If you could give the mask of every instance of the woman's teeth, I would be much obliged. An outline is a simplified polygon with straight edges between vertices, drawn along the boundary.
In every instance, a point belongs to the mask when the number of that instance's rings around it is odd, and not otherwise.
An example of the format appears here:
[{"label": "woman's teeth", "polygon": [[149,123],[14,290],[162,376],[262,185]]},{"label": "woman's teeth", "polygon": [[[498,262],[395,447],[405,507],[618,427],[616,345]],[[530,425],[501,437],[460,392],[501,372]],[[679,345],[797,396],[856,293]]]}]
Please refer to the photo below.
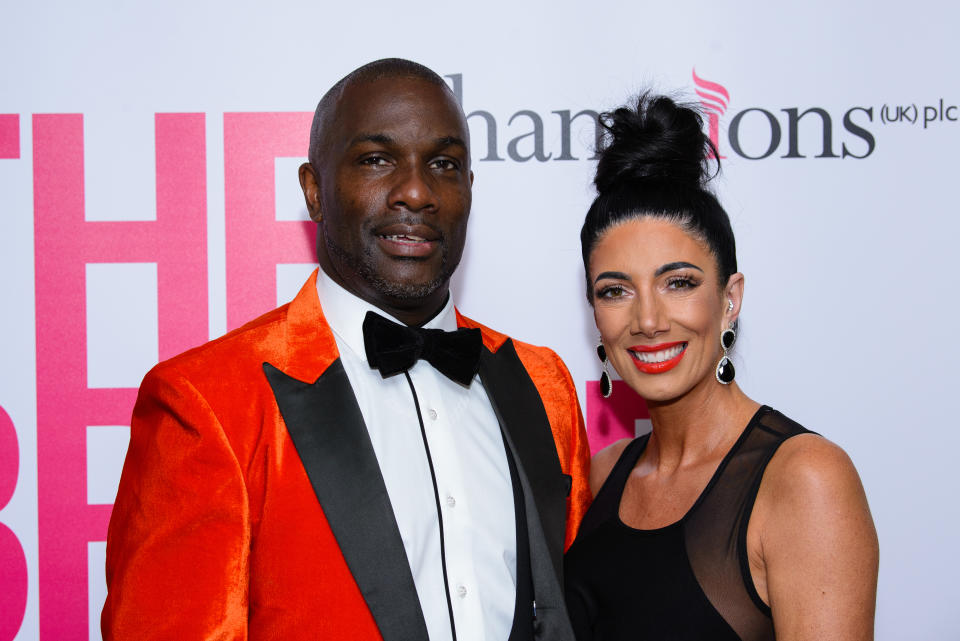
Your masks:
[{"label": "woman's teeth", "polygon": [[654,352],[641,352],[631,351],[631,353],[636,360],[646,363],[657,363],[669,360],[680,354],[686,347],[686,343],[682,343],[666,349]]}]

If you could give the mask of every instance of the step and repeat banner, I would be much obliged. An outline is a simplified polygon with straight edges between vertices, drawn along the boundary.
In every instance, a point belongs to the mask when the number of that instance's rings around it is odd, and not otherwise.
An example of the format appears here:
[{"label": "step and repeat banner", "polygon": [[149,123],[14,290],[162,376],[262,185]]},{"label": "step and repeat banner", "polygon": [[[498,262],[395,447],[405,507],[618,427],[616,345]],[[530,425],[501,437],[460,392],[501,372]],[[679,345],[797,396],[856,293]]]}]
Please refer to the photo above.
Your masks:
[{"label": "step and repeat banner", "polygon": [[421,61],[446,78],[469,118],[475,179],[468,249],[452,286],[461,311],[520,340],[551,346],[565,359],[577,384],[593,449],[650,428],[643,405],[620,381],[608,401],[598,395],[597,334],[584,296],[578,234],[592,191],[597,114],[648,88],[700,105],[724,168],[714,185],[734,224],[747,289],[735,359],[740,385],[755,399],[773,406],[845,447],[860,471],[879,532],[881,552],[877,639],[960,639],[957,475],[960,432],[954,404],[960,355],[957,321],[958,166],[960,98],[953,27],[960,18],[955,2],[843,6],[818,0],[781,10],[767,3],[486,3],[477,7],[408,3],[277,3],[272,7],[216,0],[205,3],[7,3],[0,31],[0,324],[0,641],[99,639],[106,529],[129,436],[129,417],[141,377],[154,363],[230,330],[292,297],[314,266],[314,228],[307,218],[295,170],[305,156],[312,108],[328,87],[353,68],[378,57],[399,56]]}]

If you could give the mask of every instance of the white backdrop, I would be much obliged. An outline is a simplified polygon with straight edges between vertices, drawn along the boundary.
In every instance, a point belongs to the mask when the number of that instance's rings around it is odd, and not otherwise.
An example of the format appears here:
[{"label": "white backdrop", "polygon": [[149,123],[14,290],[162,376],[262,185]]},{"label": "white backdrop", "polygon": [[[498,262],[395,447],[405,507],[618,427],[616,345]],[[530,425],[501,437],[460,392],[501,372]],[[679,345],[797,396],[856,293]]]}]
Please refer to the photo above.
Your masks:
[{"label": "white backdrop", "polygon": [[[0,395],[0,641],[99,639],[97,619],[104,592],[102,542],[126,444],[129,409],[139,380],[152,364],[291,297],[305,275],[309,240],[296,221],[304,215],[295,169],[306,148],[308,114],[327,87],[357,65],[386,55],[415,58],[460,85],[465,112],[487,111],[498,132],[493,157],[484,114],[470,117],[476,180],[468,252],[453,285],[462,311],[517,338],[556,348],[572,370],[597,445],[605,439],[596,422],[606,411],[589,392],[599,372],[593,353],[596,333],[583,294],[578,231],[591,197],[593,122],[583,115],[564,134],[563,116],[613,107],[646,86],[711,104],[725,170],[716,187],[733,220],[747,289],[736,362],[739,380],[749,396],[774,406],[845,447],[860,471],[879,532],[881,552],[877,639],[960,639],[957,529],[960,523],[954,471],[960,438],[952,400],[960,354],[955,327],[956,184],[960,115],[954,32],[960,9],[951,2],[811,2],[779,9],[769,2],[661,3],[486,2],[475,7],[408,3],[266,3],[212,1],[203,3],[8,2],[0,22],[0,298],[3,302]],[[642,411],[620,401],[617,418],[631,426]]]}]

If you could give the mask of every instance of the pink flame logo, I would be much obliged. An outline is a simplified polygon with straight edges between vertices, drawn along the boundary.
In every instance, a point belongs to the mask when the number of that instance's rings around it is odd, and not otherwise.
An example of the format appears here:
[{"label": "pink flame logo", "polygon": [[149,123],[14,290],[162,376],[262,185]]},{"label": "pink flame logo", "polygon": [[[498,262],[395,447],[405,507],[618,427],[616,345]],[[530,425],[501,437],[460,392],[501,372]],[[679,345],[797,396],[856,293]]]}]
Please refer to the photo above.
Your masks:
[{"label": "pink flame logo", "polygon": [[[709,129],[709,137],[719,152],[719,119],[726,111],[731,97],[725,87],[715,82],[703,79],[696,74],[694,67],[692,75],[696,87],[695,91],[698,96],[707,116]],[[722,154],[719,158],[725,158]]]}]

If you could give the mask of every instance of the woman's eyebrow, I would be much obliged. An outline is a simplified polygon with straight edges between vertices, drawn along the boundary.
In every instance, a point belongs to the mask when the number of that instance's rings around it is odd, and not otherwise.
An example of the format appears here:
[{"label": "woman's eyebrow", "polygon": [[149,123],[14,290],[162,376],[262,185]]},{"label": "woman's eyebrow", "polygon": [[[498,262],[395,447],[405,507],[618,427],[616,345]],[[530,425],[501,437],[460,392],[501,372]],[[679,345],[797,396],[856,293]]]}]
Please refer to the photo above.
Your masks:
[{"label": "woman's eyebrow", "polygon": [[698,266],[688,262],[682,261],[668,263],[663,265],[656,270],[655,276],[659,276],[667,272],[679,269],[688,268],[695,269],[703,274],[703,270]]},{"label": "woman's eyebrow", "polygon": [[606,271],[599,274],[595,279],[595,283],[603,279],[607,278],[630,281],[630,277],[626,274],[622,272],[612,271]]}]

